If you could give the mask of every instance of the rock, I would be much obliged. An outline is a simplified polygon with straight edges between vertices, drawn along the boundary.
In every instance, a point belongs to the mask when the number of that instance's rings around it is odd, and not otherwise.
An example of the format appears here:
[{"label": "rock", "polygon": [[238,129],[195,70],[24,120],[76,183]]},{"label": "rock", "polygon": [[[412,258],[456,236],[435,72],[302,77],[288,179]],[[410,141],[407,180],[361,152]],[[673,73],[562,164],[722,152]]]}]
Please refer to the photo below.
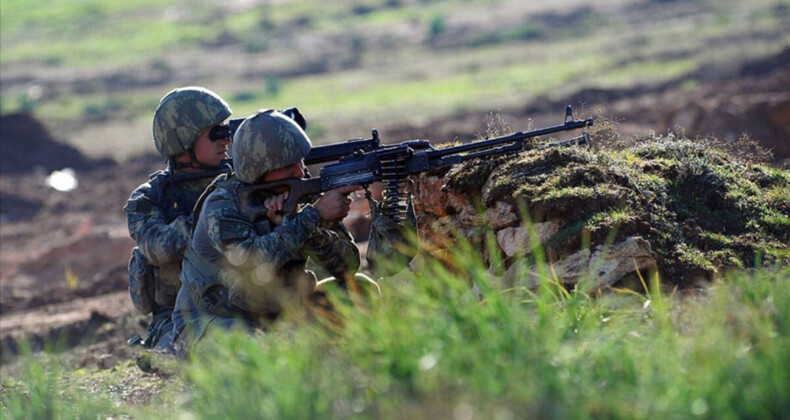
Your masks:
[{"label": "rock", "polygon": [[[649,242],[640,237],[630,237],[607,249],[601,246],[596,247],[592,255],[589,249],[581,250],[557,262],[549,264],[545,267],[545,272],[556,277],[559,282],[566,285],[574,285],[591,274],[595,283],[589,286],[591,290],[600,290],[612,286],[625,276],[638,270],[642,273],[656,267],[656,260],[652,252]],[[527,267],[521,262],[516,262],[510,266],[503,276],[503,285],[507,288],[516,287],[537,288],[540,280],[538,269],[533,266]]]},{"label": "rock", "polygon": [[458,226],[457,219],[453,216],[433,217],[424,213],[418,213],[417,217],[418,223],[418,233],[420,240],[421,248],[448,248],[452,246],[453,242],[451,238],[454,232],[457,232]]},{"label": "rock", "polygon": [[451,209],[456,213],[461,213],[468,209],[472,209],[472,211],[476,213],[470,203],[470,199],[466,195],[457,193],[446,189],[445,190],[444,185],[441,190],[441,198],[445,205]]},{"label": "rock", "polygon": [[[531,248],[531,243],[530,230],[526,227],[508,227],[498,231],[496,235],[499,246],[508,258],[525,254],[527,250]],[[537,235],[537,243],[544,244],[552,236],[559,231],[559,223],[555,221],[548,221],[533,225],[534,230]]]},{"label": "rock", "polygon": [[115,355],[109,354],[103,354],[98,357],[97,362],[98,366],[102,369],[110,369],[114,367],[117,363],[118,359]]},{"label": "rock", "polygon": [[484,224],[484,220],[480,213],[471,205],[467,204],[462,207],[458,213],[457,218],[459,224],[462,229],[465,229],[483,226]]},{"label": "rock", "polygon": [[448,190],[444,188],[444,179],[439,177],[420,174],[415,195],[415,206],[418,213],[423,212],[435,215],[440,217],[450,214],[464,212],[469,207],[473,208],[470,204],[469,198],[463,194]]},{"label": "rock", "polygon": [[502,202],[497,202],[495,206],[486,210],[486,216],[491,226],[495,231],[518,224],[519,220],[514,210],[512,205]]},{"label": "rock", "polygon": [[434,176],[428,176],[424,174],[420,174],[415,199],[418,213],[426,212],[440,217],[447,215],[446,207],[446,203],[442,202],[441,192],[441,188],[443,181],[441,178]]},{"label": "rock", "polygon": [[575,284],[589,274],[596,280],[593,289],[605,288],[614,284],[624,276],[638,270],[643,273],[648,270],[656,267],[656,261],[649,242],[642,238],[643,237],[629,237],[607,249],[603,246],[597,246],[591,256],[589,250],[582,250],[553,265],[554,271],[561,282],[567,284]]}]

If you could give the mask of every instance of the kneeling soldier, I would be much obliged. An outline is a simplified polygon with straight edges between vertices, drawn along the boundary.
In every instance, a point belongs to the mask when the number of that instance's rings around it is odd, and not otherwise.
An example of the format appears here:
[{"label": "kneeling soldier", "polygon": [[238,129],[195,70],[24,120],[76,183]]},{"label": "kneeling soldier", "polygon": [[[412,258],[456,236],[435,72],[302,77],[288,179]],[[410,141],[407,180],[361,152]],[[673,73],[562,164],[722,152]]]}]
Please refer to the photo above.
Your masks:
[{"label": "kneeling soldier", "polygon": [[211,138],[210,131],[231,115],[231,110],[225,101],[212,91],[198,87],[187,87],[173,90],[163,97],[154,114],[153,139],[157,151],[168,160],[167,168],[151,175],[149,181],[139,186],[131,195],[125,207],[129,231],[136,243],[129,266],[129,290],[133,304],[143,314],[152,313],[152,319],[147,328],[147,336],[144,340],[138,335],[129,340],[130,344],[138,343],[150,348],[172,350],[172,331],[171,314],[180,285],[179,274],[191,227],[192,210],[199,197],[213,178],[206,175],[218,170],[224,158],[230,139]]},{"label": "kneeling soldier", "polygon": [[192,238],[185,255],[181,276],[182,287],[179,292],[173,318],[177,328],[183,323],[184,329],[177,342],[183,355],[205,332],[210,325],[226,328],[241,326],[252,328],[265,327],[291,305],[305,305],[315,296],[316,276],[305,268],[308,256],[339,280],[353,276],[360,264],[359,252],[350,234],[340,221],[348,214],[350,201],[347,194],[362,188],[351,186],[329,191],[292,214],[282,214],[283,203],[289,191],[270,191],[257,199],[266,206],[267,215],[259,220],[251,220],[239,200],[238,189],[249,184],[305,177],[304,157],[311,149],[311,142],[302,129],[291,119],[277,111],[265,110],[250,116],[238,127],[231,149],[235,170],[230,176],[218,178],[195,208],[197,218]]}]

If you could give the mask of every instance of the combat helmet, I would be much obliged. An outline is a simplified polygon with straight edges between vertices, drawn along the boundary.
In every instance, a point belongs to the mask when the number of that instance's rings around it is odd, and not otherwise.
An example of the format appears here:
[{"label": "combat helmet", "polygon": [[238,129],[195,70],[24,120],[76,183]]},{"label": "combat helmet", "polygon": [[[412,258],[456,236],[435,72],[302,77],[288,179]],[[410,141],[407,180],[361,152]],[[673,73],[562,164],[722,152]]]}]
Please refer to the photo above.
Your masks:
[{"label": "combat helmet", "polygon": [[228,104],[213,91],[201,87],[192,86],[174,89],[162,98],[155,112],[153,123],[153,138],[156,149],[162,155],[168,158],[181,154],[191,149],[200,133],[220,123],[230,116],[232,112]]},{"label": "combat helmet", "polygon": [[299,125],[286,115],[274,110],[260,110],[244,120],[236,131],[231,148],[231,153],[234,164],[235,175],[240,180],[247,183],[253,183],[263,175],[271,171],[289,166],[297,162],[305,156],[311,150],[311,141]]}]

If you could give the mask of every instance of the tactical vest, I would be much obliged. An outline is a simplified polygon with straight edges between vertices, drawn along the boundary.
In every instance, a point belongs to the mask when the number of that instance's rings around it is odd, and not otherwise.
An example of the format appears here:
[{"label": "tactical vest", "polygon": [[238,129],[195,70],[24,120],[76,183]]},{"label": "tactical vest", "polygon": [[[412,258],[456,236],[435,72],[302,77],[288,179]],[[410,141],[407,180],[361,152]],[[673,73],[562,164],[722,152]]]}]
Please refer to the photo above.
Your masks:
[{"label": "tactical vest", "polygon": [[[179,275],[181,268],[181,260],[155,266],[150,264],[136,246],[133,251],[129,266],[130,295],[134,304],[141,312],[146,313],[158,307],[173,307],[180,285]],[[134,200],[130,200],[125,208],[126,212],[136,212],[145,213],[149,211],[155,206],[163,215],[165,223],[170,224],[181,216],[191,216],[193,207],[202,193],[202,188],[208,183],[208,179],[196,180],[176,183],[172,182],[169,170],[162,170],[149,175],[149,182],[150,188],[144,196]]]}]

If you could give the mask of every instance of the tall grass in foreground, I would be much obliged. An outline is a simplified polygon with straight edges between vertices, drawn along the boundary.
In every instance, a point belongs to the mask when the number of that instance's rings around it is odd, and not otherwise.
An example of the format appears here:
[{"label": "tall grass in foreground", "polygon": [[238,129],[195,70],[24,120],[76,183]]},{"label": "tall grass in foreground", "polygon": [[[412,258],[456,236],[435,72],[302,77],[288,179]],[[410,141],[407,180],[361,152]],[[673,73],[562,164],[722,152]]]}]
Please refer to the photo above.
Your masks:
[{"label": "tall grass in foreground", "polygon": [[[705,292],[684,296],[658,294],[655,284],[647,294],[621,293],[594,298],[580,292],[567,293],[547,282],[536,294],[523,290],[504,290],[492,284],[492,276],[468,248],[456,253],[454,270],[432,262],[415,277],[388,280],[382,284],[385,296],[362,301],[333,296],[345,325],[341,328],[284,321],[267,334],[219,334],[210,337],[183,369],[189,386],[188,402],[165,416],[187,418],[454,418],[458,419],[573,418],[789,418],[790,407],[790,267],[735,273]],[[103,396],[92,396],[63,384],[70,373],[56,373],[46,364],[30,363],[20,381],[3,378],[2,418],[95,418],[117,413],[134,417],[152,417],[156,407],[133,408],[107,404]]]},{"label": "tall grass in foreground", "polygon": [[[683,298],[650,292],[646,295],[624,294],[593,298],[579,292],[566,293],[548,284],[535,295],[525,291],[504,291],[490,284],[492,276],[465,249],[455,261],[457,268],[453,273],[439,264],[431,264],[415,278],[386,281],[384,298],[364,303],[338,303],[346,325],[338,330],[281,324],[278,330],[252,338],[240,333],[216,337],[194,357],[186,373],[195,387],[188,410],[202,418],[432,418],[718,418],[788,418],[790,412],[790,268],[736,274],[703,294]],[[473,282],[481,292],[482,300],[469,289]]]}]

